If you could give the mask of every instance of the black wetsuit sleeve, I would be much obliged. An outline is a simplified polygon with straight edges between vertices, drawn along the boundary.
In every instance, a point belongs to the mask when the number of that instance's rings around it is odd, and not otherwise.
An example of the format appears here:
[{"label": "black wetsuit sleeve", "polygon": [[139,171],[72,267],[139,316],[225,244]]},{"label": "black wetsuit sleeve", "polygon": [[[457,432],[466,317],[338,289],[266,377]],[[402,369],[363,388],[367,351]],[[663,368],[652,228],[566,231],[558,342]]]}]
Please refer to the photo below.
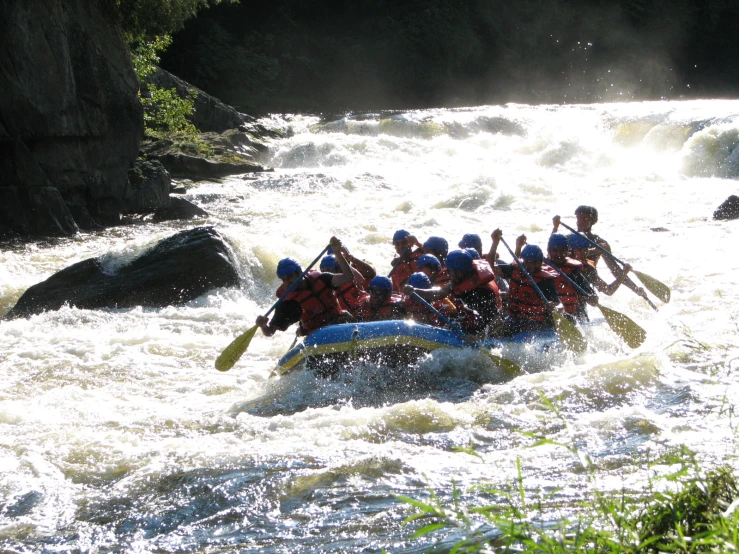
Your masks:
[{"label": "black wetsuit sleeve", "polygon": [[542,280],[537,284],[539,288],[547,300],[556,303],[561,302],[557,293],[554,279],[547,278]]},{"label": "black wetsuit sleeve", "polygon": [[498,263],[495,268],[499,269],[505,279],[510,279],[516,267],[516,266],[512,264]]},{"label": "black wetsuit sleeve", "polygon": [[299,321],[301,314],[300,304],[294,300],[287,300],[279,303],[275,309],[275,313],[270,322],[270,326],[281,331],[285,331],[291,325]]},{"label": "black wetsuit sleeve", "polygon": [[581,271],[577,270],[572,273],[571,277],[574,282],[588,294],[590,295],[594,294],[593,288],[589,282],[585,277]]},{"label": "black wetsuit sleeve", "polygon": [[494,292],[488,289],[475,289],[459,297],[465,305],[476,312],[483,318],[486,323],[495,319],[498,314],[497,298]]}]

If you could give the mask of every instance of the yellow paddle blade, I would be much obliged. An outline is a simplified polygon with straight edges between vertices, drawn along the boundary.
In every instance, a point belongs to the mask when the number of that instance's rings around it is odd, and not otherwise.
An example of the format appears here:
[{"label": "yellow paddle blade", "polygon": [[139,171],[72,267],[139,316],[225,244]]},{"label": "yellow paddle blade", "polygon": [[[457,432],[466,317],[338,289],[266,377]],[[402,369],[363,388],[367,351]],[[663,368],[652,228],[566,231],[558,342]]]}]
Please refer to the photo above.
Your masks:
[{"label": "yellow paddle blade", "polygon": [[503,372],[512,377],[526,372],[522,370],[522,368],[512,361],[493,354],[485,348],[481,348],[481,352],[491,359],[491,361],[503,370]]},{"label": "yellow paddle blade", "polygon": [[650,276],[635,270],[633,272],[647,289],[664,303],[669,303],[671,294],[671,290],[665,284]]},{"label": "yellow paddle blade", "polygon": [[215,363],[215,368],[220,371],[226,371],[233,367],[247,349],[259,326],[255,325],[238,337],[227,346],[219,356]]},{"label": "yellow paddle blade", "polygon": [[585,351],[587,347],[587,342],[581,333],[573,323],[561,314],[555,311],[553,315],[555,327],[561,341],[567,348],[577,353],[581,353]]},{"label": "yellow paddle blade", "polygon": [[616,332],[630,348],[637,348],[643,343],[646,338],[646,331],[624,314],[615,311],[598,304],[598,306],[606,321],[614,332]]}]

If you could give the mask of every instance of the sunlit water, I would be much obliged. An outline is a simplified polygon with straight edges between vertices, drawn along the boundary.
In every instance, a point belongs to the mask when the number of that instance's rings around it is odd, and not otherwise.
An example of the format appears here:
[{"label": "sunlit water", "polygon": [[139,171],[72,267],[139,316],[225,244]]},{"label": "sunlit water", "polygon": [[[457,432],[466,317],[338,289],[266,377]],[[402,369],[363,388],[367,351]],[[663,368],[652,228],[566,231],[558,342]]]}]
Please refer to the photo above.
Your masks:
[{"label": "sunlit water", "polygon": [[[571,445],[592,457],[599,487],[640,489],[648,475],[647,460],[686,444],[706,466],[734,461],[739,347],[739,222],[713,222],[711,212],[739,186],[739,100],[583,106],[508,106],[382,114],[328,121],[310,117],[273,117],[268,123],[292,130],[290,138],[273,141],[268,160],[276,172],[192,186],[186,196],[211,214],[207,221],[136,225],[3,250],[0,268],[0,314],[9,310],[27,287],[84,258],[109,254],[108,264],[119,264],[180,229],[213,224],[236,251],[244,281],[240,289],[216,290],[181,308],[84,311],[71,308],[0,324],[0,547],[6,551],[91,552],[338,552],[423,551],[433,540],[408,540],[413,530],[401,524],[408,511],[395,494],[426,498],[428,486],[447,499],[454,479],[470,503],[491,501],[467,487],[485,482],[502,488],[511,482],[520,459],[526,488],[534,495],[561,489],[557,497],[572,505],[596,484],[571,452],[553,445],[534,448],[529,432]],[[212,365],[219,352],[274,302],[276,262],[288,254],[308,264],[334,234],[381,272],[390,270],[392,232],[405,227],[421,239],[441,234],[454,246],[464,233],[480,233],[488,249],[490,232],[499,226],[511,242],[523,231],[532,243],[545,244],[555,213],[572,225],[577,204],[595,204],[601,215],[595,230],[607,238],[618,256],[672,287],[672,302],[656,311],[625,288],[602,303],[633,318],[649,335],[638,351],[629,350],[593,311],[587,354],[545,357],[521,348],[502,352],[532,371],[511,381],[473,352],[440,353],[407,370],[357,366],[336,380],[318,380],[306,372],[270,381],[270,370],[295,338],[290,331],[268,339],[258,334],[241,360],[230,372],[218,373]],[[564,422],[542,404],[541,394],[559,406]],[[479,457],[455,451],[472,445]]]}]

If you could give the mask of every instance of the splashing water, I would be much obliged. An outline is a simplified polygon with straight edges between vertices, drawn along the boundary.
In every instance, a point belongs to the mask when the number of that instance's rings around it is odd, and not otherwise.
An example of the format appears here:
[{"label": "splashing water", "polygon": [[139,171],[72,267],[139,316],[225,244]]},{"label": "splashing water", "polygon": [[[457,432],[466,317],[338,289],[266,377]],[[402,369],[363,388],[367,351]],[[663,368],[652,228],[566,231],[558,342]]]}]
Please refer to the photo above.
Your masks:
[{"label": "splashing water", "polygon": [[[268,161],[276,173],[196,185],[187,196],[210,212],[209,221],[225,236],[238,256],[244,281],[239,289],[215,290],[183,307],[88,311],[69,308],[0,324],[0,541],[7,551],[190,551],[342,552],[423,549],[424,541],[405,542],[410,532],[399,525],[405,513],[394,494],[422,495],[427,483],[442,488],[453,478],[461,487],[482,481],[502,482],[514,476],[520,458],[529,488],[553,489],[573,503],[582,494],[583,476],[577,458],[553,447],[530,449],[522,430],[564,441],[565,429],[542,408],[540,393],[556,401],[568,423],[568,433],[604,473],[603,486],[638,486],[646,471],[635,461],[662,449],[685,443],[706,463],[719,463],[735,455],[733,408],[737,401],[739,298],[736,222],[712,222],[711,212],[736,189],[739,176],[739,101],[695,101],[576,106],[508,106],[373,114],[328,121],[306,116],[273,116],[266,123],[292,129],[290,137],[272,142]],[[472,352],[439,352],[408,368],[387,369],[360,363],[335,380],[317,379],[307,372],[269,381],[270,370],[292,341],[291,332],[268,338],[258,335],[232,371],[219,373],[212,366],[219,352],[274,302],[276,263],[286,255],[308,264],[334,234],[382,274],[390,270],[392,232],[405,227],[421,239],[441,234],[454,246],[464,233],[480,233],[487,249],[491,230],[500,227],[509,240],[525,232],[530,242],[545,245],[555,213],[571,224],[578,204],[596,205],[601,215],[595,231],[608,238],[616,255],[672,288],[672,302],[655,310],[624,288],[602,303],[630,316],[648,332],[647,342],[632,352],[592,311],[587,354],[548,356],[514,346],[501,353],[530,367],[532,374],[507,380]],[[8,249],[0,253],[0,312],[9,310],[25,289],[84,257],[103,256],[110,271],[192,222],[145,223]],[[455,451],[472,444],[480,458]]]}]

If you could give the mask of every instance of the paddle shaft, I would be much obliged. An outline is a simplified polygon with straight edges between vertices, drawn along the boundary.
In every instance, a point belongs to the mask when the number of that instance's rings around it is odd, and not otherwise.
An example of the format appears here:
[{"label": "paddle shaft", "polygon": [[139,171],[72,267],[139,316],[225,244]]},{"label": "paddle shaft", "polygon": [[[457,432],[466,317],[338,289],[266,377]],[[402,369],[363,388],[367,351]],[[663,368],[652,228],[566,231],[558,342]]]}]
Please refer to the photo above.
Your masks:
[{"label": "paddle shaft", "polygon": [[541,290],[536,283],[533,278],[525,268],[518,258],[503,238],[501,236],[501,241],[509,252],[515,261],[519,269],[527,278],[545,305],[547,305],[549,302]]},{"label": "paddle shaft", "polygon": [[270,308],[264,315],[264,317],[268,317],[271,312],[275,310],[278,305],[283,301],[285,297],[295,289],[300,283],[305,276],[313,267],[323,256],[331,245],[327,245],[317,257],[311,263],[303,272],[298,279],[295,280],[279,298]]},{"label": "paddle shaft", "polygon": [[[581,233],[564,223],[560,221],[561,225],[572,232],[583,237],[591,244],[603,253],[608,256],[616,262],[622,264],[622,266],[627,264],[615,256],[609,251],[598,244],[592,240],[583,233]],[[644,298],[653,309],[657,310],[656,306],[648,297],[647,299],[645,294]]]},{"label": "paddle shaft", "polygon": [[421,303],[438,317],[447,325],[448,325],[453,332],[459,336],[463,335],[463,333],[456,324],[444,315],[432,305],[415,292],[411,293],[412,297]]},{"label": "paddle shaft", "polygon": [[559,221],[561,225],[572,232],[583,237],[591,244],[603,253],[607,255],[615,261],[623,265],[627,264],[621,260],[614,255],[609,251],[603,247],[592,240],[583,233],[577,231],[563,222]]},{"label": "paddle shaft", "polygon": [[589,297],[594,296],[587,292],[581,287],[572,279],[562,271],[559,267],[555,266],[551,260],[545,258],[544,260],[550,267],[554,269],[572,285],[575,287],[578,292],[585,296]]}]

